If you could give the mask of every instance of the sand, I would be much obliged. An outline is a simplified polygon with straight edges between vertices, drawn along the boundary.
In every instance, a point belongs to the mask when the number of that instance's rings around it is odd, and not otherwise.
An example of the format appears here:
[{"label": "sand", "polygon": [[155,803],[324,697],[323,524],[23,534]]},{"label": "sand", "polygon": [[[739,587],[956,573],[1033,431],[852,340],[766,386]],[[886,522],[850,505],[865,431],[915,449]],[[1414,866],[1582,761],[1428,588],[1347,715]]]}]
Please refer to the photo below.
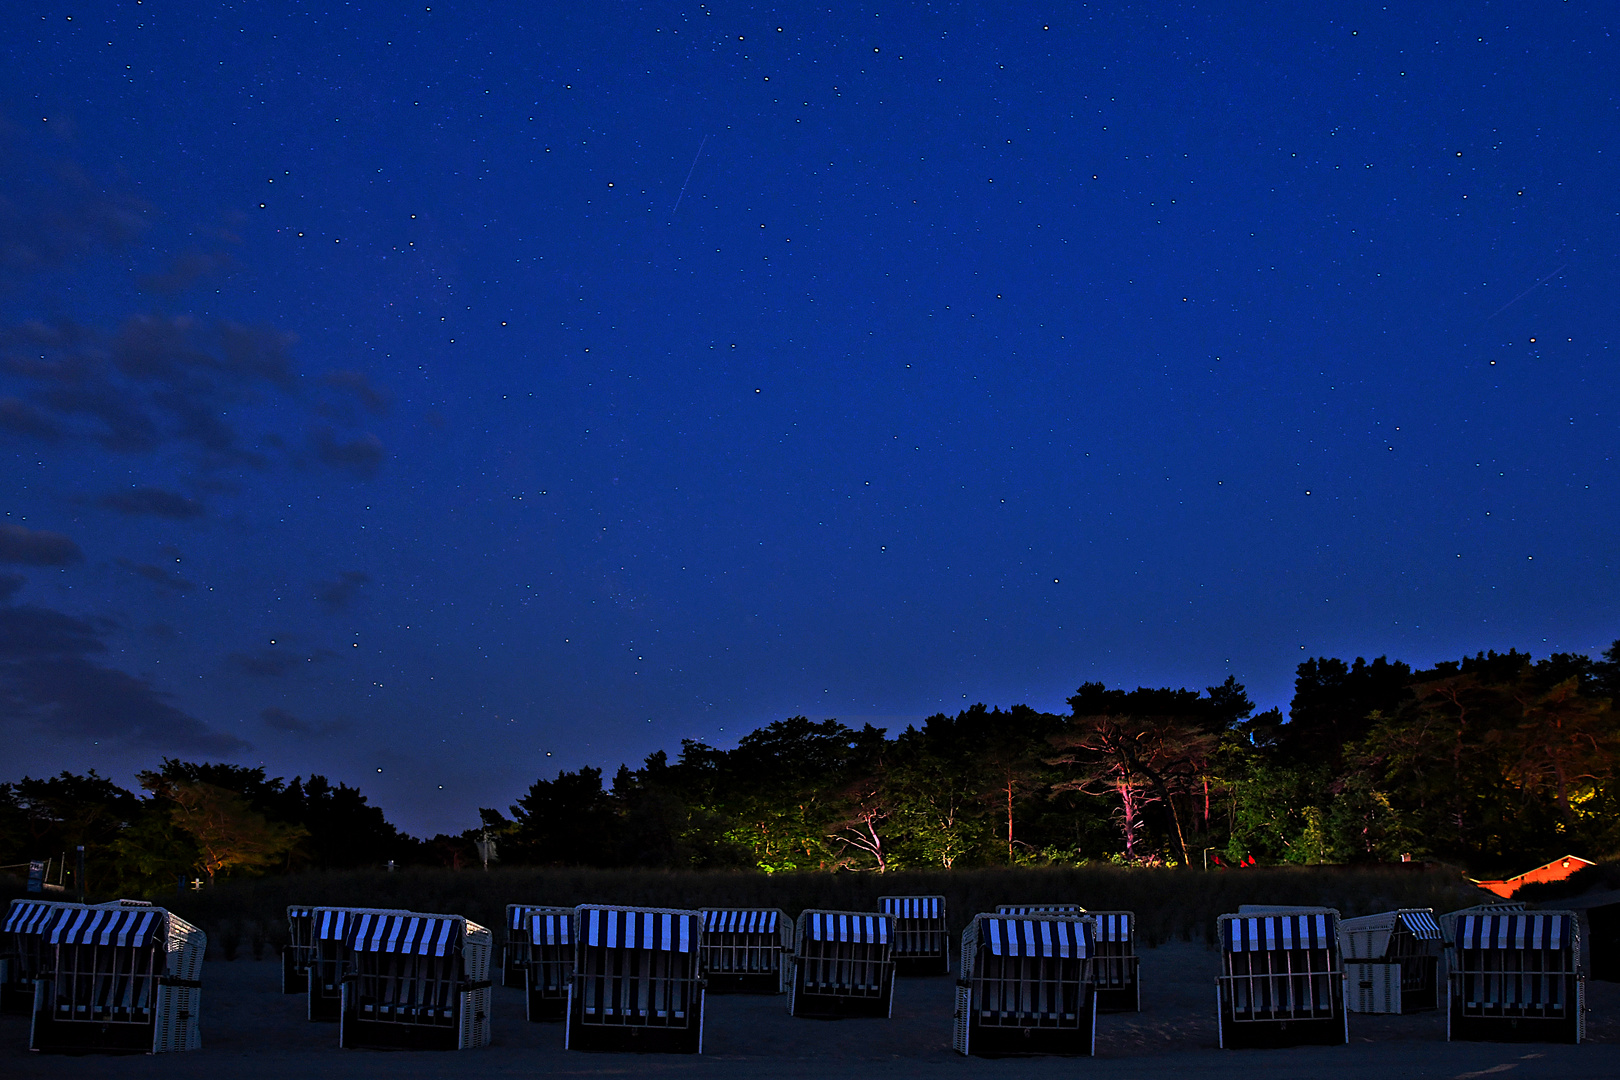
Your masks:
[{"label": "sand", "polygon": [[280,964],[268,961],[209,962],[203,971],[203,1051],[160,1056],[34,1055],[27,1051],[27,1018],[0,1016],[0,1077],[122,1078],[323,1080],[328,1077],[400,1080],[417,1077],[651,1076],[732,1078],[1017,1077],[1157,1078],[1231,1080],[1328,1076],[1343,1080],[1405,1078],[1616,1078],[1620,1076],[1620,983],[1589,982],[1588,1041],[1579,1046],[1445,1042],[1445,1018],[1436,1013],[1397,1017],[1351,1015],[1349,1046],[1237,1051],[1218,1049],[1213,1007],[1217,954],[1198,945],[1175,943],[1144,952],[1142,967],[1144,1007],[1142,1013],[1100,1016],[1096,1058],[967,1059],[950,1050],[954,980],[947,977],[901,979],[891,1020],[812,1021],[789,1018],[783,997],[712,995],[708,1000],[703,1056],[579,1053],[562,1049],[562,1025],[526,1023],[520,991],[495,988],[494,1045],[480,1050],[452,1052],[385,1052],[338,1049],[336,1026],[303,1020],[304,998],[279,994]]}]

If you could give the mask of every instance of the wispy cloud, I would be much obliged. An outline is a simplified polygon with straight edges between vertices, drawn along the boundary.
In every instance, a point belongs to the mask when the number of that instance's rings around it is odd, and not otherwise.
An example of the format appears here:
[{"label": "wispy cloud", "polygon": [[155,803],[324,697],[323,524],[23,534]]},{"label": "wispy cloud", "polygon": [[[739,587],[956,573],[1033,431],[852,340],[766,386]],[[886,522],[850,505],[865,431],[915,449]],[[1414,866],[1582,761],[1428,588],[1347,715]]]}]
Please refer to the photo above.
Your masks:
[{"label": "wispy cloud", "polygon": [[75,542],[63,534],[41,530],[31,530],[23,525],[0,525],[0,563],[11,563],[41,566],[66,565],[82,561],[83,553]]}]

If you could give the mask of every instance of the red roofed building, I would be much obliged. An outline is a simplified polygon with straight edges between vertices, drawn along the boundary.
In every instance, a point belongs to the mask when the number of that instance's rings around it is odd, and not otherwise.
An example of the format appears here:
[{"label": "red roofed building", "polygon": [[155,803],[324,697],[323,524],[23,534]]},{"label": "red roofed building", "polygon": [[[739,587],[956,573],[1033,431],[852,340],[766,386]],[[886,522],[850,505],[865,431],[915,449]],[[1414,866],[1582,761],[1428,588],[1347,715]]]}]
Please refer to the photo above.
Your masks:
[{"label": "red roofed building", "polygon": [[1503,880],[1477,880],[1475,884],[1504,898],[1509,898],[1522,884],[1548,882],[1564,880],[1580,870],[1595,863],[1575,856],[1565,856],[1521,874]]}]

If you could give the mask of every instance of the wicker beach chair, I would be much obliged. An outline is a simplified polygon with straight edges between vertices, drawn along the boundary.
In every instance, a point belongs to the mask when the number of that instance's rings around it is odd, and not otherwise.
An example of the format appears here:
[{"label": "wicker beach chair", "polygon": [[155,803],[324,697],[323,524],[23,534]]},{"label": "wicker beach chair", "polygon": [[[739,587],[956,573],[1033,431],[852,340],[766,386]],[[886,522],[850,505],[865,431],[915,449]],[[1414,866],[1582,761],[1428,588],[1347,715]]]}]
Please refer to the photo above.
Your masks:
[{"label": "wicker beach chair", "polygon": [[1340,964],[1337,934],[1338,912],[1323,908],[1305,908],[1256,914],[1222,915],[1218,919],[1222,971],[1217,980],[1220,1044],[1223,1048],[1292,1046],[1310,1044],[1336,1045],[1348,1042],[1348,1022],[1343,1000],[1343,974]]},{"label": "wicker beach chair", "polygon": [[703,910],[705,928],[702,961],[708,991],[765,994],[785,993],[793,939],[793,924],[780,909],[713,908]]},{"label": "wicker beach chair", "polygon": [[576,909],[575,969],[568,1004],[564,1048],[579,1050],[702,1053],[704,986],[701,969],[704,919],[701,911],[585,905]]},{"label": "wicker beach chair", "polygon": [[284,994],[307,993],[309,986],[309,972],[314,960],[314,943],[313,906],[290,905],[287,909],[289,943],[282,947],[282,989]]},{"label": "wicker beach chair", "polygon": [[80,906],[69,902],[16,899],[10,903],[4,924],[0,924],[0,1012],[27,1015],[33,1012],[35,995],[34,982],[39,970],[42,949],[41,934],[51,923],[58,911]]},{"label": "wicker beach chair", "polygon": [[485,928],[456,915],[409,913],[359,912],[348,921],[345,944],[349,967],[342,981],[339,1045],[345,1048],[416,1049],[466,1049],[487,1046],[491,1037],[491,984],[492,934]]},{"label": "wicker beach chair", "polygon": [[1077,904],[1002,904],[996,906],[996,914],[1006,916],[1049,915],[1077,915],[1086,913],[1086,909]]},{"label": "wicker beach chair", "polygon": [[568,996],[575,967],[575,912],[573,908],[532,906],[525,906],[528,924],[523,931],[523,950],[526,957],[523,981],[526,1001],[526,1017],[530,1022],[562,1020],[566,1016]]},{"label": "wicker beach chair", "polygon": [[1139,1012],[1141,1008],[1140,961],[1135,948],[1136,919],[1132,911],[1087,911],[1095,924],[1095,942],[1093,956],[1093,973],[1099,1012]]},{"label": "wicker beach chair", "polygon": [[207,940],[202,931],[163,909],[141,902],[116,902],[100,905],[64,905],[42,930],[29,1049],[75,1053],[93,1051],[160,1053],[199,1049],[200,975]]},{"label": "wicker beach chair", "polygon": [[944,896],[883,896],[878,898],[878,910],[892,919],[892,954],[897,974],[947,975],[951,969],[951,941],[947,924],[946,902]]},{"label": "wicker beach chair", "polygon": [[889,1017],[892,1013],[894,963],[891,953],[893,918],[884,914],[810,909],[801,913],[796,923],[788,1006],[790,1015],[801,1017]]},{"label": "wicker beach chair", "polygon": [[1351,1012],[1397,1014],[1431,1010],[1439,1008],[1439,964],[1442,942],[1442,932],[1431,908],[1393,910],[1339,922],[1339,942],[1346,975],[1346,1007]]},{"label": "wicker beach chair", "polygon": [[1029,1053],[1087,1055],[1094,1054],[1097,1001],[1093,985],[1092,950],[1095,926],[1090,916],[1078,914],[998,915],[976,915],[964,932],[961,949],[961,972],[957,985],[953,1047],[963,1055],[992,1056]]},{"label": "wicker beach chair", "polygon": [[1505,912],[1456,913],[1452,958],[1447,987],[1448,1040],[1579,1043],[1585,1036],[1585,981],[1581,970],[1581,942],[1578,916],[1567,911]]},{"label": "wicker beach chair", "polygon": [[533,904],[507,904],[500,964],[502,986],[519,987],[526,986],[530,956],[529,952],[530,914],[539,911],[574,910],[570,907],[565,909]]},{"label": "wicker beach chair", "polygon": [[380,909],[329,907],[311,908],[311,935],[312,947],[308,977],[307,1019],[317,1022],[339,1022],[342,1010],[342,986],[345,979],[352,971],[353,960],[348,947],[349,932],[355,919],[362,914],[409,914],[401,909]]}]

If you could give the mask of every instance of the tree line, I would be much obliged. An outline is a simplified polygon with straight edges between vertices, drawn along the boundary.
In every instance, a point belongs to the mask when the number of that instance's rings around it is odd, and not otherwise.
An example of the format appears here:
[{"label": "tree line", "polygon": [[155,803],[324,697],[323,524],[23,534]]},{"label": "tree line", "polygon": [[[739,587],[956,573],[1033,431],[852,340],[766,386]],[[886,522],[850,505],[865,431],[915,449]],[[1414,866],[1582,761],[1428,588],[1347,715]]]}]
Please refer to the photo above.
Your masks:
[{"label": "tree line", "polygon": [[94,773],[0,784],[0,865],[86,844],[101,891],[153,891],[188,877],[401,864],[479,866],[478,840],[494,839],[496,859],[504,864],[861,871],[1099,862],[1175,866],[1444,861],[1480,874],[1511,872],[1571,852],[1597,858],[1620,852],[1620,722],[1613,705],[1620,682],[1620,641],[1600,657],[1487,652],[1417,671],[1400,661],[1314,658],[1299,665],[1290,709],[1259,712],[1235,678],[1202,690],[1081,685],[1064,714],[976,705],[953,716],[937,714],[898,733],[797,716],[760,727],[727,751],[686,739],[674,761],[662,750],[610,777],[589,766],[539,779],[508,809],[480,808],[477,828],[424,841],[401,834],[358,790],[320,778],[269,779],[262,769],[172,761],[141,775],[142,797]]}]

